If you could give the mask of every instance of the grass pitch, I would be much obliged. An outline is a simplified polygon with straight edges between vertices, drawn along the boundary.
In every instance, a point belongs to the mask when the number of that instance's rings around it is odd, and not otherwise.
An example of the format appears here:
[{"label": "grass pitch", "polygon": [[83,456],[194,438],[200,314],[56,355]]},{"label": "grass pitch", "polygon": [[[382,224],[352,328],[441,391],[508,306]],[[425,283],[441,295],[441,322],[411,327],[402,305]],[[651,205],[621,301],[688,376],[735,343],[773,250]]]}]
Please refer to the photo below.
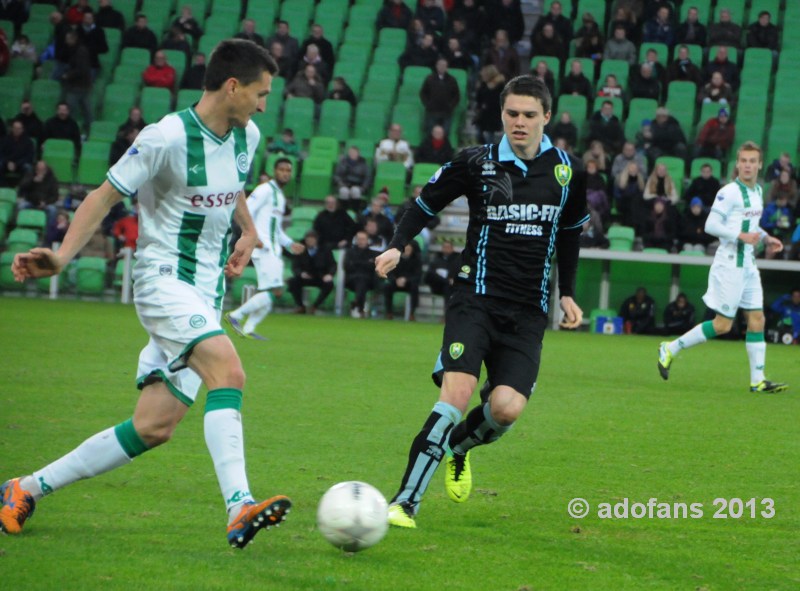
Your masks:
[{"label": "grass pitch", "polygon": [[[687,352],[675,362],[669,383],[657,377],[656,338],[547,333],[537,391],[520,421],[500,442],[473,453],[474,492],[467,504],[455,505],[444,494],[441,469],[435,476],[413,531],[392,529],[379,546],[351,556],[334,549],[315,530],[316,505],[324,490],[338,481],[356,479],[374,484],[390,498],[402,475],[409,445],[437,397],[429,376],[441,338],[441,325],[275,315],[260,325],[269,343],[235,340],[248,374],[244,411],[248,472],[255,495],[288,494],[296,506],[284,527],[260,534],[244,552],[226,547],[224,509],[202,433],[203,394],[168,445],[139,457],[132,465],[63,490],[41,502],[22,535],[0,537],[0,575],[4,588],[25,590],[140,589],[328,591],[553,590],[799,589],[800,489],[797,479],[800,462],[800,348],[769,345],[767,357],[768,376],[792,384],[788,394],[750,395],[744,342],[713,342]],[[62,455],[90,435],[130,417],[138,393],[133,386],[138,352],[147,340],[131,306],[3,298],[0,307],[0,480],[29,472]],[[597,513],[599,503],[646,502],[652,497],[663,503],[702,503],[702,518],[601,519]],[[755,499],[756,517],[713,518],[715,498]],[[567,503],[574,497],[586,498],[593,509],[584,520],[568,516]],[[765,496],[774,500],[774,518],[763,518]]]}]

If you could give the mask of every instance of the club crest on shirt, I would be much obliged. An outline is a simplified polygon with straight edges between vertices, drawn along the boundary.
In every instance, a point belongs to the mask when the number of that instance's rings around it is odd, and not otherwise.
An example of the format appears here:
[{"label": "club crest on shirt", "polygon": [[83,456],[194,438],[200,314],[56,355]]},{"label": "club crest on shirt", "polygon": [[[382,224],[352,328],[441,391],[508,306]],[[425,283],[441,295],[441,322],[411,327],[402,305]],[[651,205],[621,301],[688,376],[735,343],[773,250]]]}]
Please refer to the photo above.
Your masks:
[{"label": "club crest on shirt", "polygon": [[193,315],[190,319],[189,323],[192,328],[201,328],[206,325],[207,321],[202,315]]},{"label": "club crest on shirt", "polygon": [[130,148],[127,153],[127,154],[131,156],[135,155],[139,153],[138,145],[134,144]]},{"label": "club crest on shirt", "polygon": [[464,350],[464,345],[459,342],[455,342],[450,345],[449,349],[449,353],[452,359],[455,360],[459,358],[463,354]]},{"label": "club crest on shirt", "polygon": [[249,169],[249,162],[247,154],[243,152],[237,158],[237,167],[240,173],[247,173]]},{"label": "club crest on shirt", "polygon": [[555,166],[554,170],[554,174],[557,181],[562,187],[566,186],[570,181],[572,177],[572,168],[569,166],[564,164],[560,164]]}]

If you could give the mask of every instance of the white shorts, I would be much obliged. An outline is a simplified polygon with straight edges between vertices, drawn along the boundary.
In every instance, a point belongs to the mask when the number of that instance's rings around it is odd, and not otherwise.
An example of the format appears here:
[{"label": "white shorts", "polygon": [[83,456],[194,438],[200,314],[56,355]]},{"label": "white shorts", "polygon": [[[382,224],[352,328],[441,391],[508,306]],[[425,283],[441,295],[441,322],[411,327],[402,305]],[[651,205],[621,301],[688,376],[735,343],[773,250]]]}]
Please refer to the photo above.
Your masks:
[{"label": "white shorts", "polygon": [[162,379],[176,397],[187,405],[191,405],[195,399],[202,379],[192,370],[188,368],[186,362],[194,346],[205,339],[225,333],[220,324],[221,311],[214,308],[212,303],[193,286],[172,277],[158,277],[147,280],[137,281],[134,288],[134,301],[138,317],[151,339],[140,354],[137,375],[137,384],[140,388]]},{"label": "white shorts", "polygon": [[758,268],[754,266],[740,267],[714,263],[709,271],[708,289],[703,299],[706,305],[717,313],[729,318],[734,318],[740,306],[743,310],[763,310],[763,292]]},{"label": "white shorts", "polygon": [[258,291],[263,291],[283,287],[284,283],[283,277],[284,271],[284,263],[282,258],[271,253],[261,254],[258,258],[253,259],[253,263],[256,270],[258,286]]}]

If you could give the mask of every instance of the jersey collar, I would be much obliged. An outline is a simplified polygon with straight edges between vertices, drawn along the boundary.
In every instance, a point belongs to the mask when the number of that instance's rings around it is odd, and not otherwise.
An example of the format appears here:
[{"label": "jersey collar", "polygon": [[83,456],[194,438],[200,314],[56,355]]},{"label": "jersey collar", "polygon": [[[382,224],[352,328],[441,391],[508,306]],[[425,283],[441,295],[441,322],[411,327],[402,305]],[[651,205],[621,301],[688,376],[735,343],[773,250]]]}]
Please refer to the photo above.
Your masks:
[{"label": "jersey collar", "polygon": [[224,136],[220,137],[203,123],[203,122],[195,110],[194,106],[192,106],[188,109],[199,129],[214,142],[221,145],[231,136],[231,129]]},{"label": "jersey collar", "polygon": [[[528,167],[513,151],[506,135],[504,135],[498,146],[498,160],[501,162],[512,162],[527,175]],[[535,158],[537,158],[542,154],[553,147],[553,146],[548,136],[543,134],[539,150]]]}]

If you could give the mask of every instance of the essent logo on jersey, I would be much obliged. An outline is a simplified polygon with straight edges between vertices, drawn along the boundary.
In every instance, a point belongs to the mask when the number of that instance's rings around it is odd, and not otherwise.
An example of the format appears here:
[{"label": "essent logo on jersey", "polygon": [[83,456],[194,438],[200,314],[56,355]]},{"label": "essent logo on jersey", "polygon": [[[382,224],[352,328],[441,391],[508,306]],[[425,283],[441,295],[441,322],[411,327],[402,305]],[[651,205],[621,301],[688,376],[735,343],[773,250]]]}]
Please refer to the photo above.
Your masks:
[{"label": "essent logo on jersey", "polygon": [[509,205],[489,205],[486,209],[487,219],[498,221],[553,221],[561,210],[560,206],[551,205],[545,204],[540,207],[538,204],[513,204]]},{"label": "essent logo on jersey", "polygon": [[189,201],[193,207],[222,207],[232,205],[242,191],[235,191],[237,192],[218,193],[214,193],[206,195],[197,194],[188,196],[185,196]]}]

